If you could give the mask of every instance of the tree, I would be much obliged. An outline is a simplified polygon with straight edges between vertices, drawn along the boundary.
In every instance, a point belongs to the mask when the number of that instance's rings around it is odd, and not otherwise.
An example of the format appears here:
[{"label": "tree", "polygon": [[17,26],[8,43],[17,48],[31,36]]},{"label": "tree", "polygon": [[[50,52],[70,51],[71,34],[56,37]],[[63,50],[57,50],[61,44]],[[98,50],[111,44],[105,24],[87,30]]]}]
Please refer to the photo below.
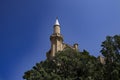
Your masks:
[{"label": "tree", "polygon": [[116,36],[111,37],[113,36],[107,36],[105,41],[101,43],[103,44],[102,45],[101,44],[102,48],[101,52],[105,58],[105,63],[107,64],[104,65],[105,69],[104,74],[106,80],[119,80],[120,78],[120,35],[114,35]]},{"label": "tree", "polygon": [[100,75],[96,75],[99,73],[100,68],[97,68],[97,66],[99,63],[99,62],[96,57],[92,56],[90,56],[88,52],[85,49],[83,52],[79,52],[68,48],[63,51],[57,52],[56,55],[53,60],[46,60],[42,62],[36,64],[36,66],[35,66],[30,70],[26,72],[25,73],[23,77],[26,80],[94,80],[98,79],[96,80],[101,80],[101,78],[97,79]]}]

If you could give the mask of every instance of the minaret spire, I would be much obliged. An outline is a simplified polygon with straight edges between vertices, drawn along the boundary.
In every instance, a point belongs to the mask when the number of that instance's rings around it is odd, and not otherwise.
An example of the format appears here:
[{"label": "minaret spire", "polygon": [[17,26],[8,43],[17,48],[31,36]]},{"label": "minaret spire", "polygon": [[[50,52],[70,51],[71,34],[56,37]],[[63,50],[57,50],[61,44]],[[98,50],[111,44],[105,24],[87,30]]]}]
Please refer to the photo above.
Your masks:
[{"label": "minaret spire", "polygon": [[53,33],[59,33],[60,35],[60,25],[58,19],[58,17],[56,17],[56,20],[54,25],[54,29]]},{"label": "minaret spire", "polygon": [[58,19],[58,17],[56,17],[55,25],[60,25]]}]

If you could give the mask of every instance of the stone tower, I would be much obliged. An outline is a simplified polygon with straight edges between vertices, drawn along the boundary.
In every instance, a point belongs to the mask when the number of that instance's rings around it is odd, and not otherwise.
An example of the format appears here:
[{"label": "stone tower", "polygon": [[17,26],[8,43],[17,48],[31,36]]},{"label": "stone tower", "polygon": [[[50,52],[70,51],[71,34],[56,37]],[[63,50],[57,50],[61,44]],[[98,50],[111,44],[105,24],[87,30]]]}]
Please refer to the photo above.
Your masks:
[{"label": "stone tower", "polygon": [[71,46],[67,44],[63,43],[63,37],[61,33],[60,32],[60,25],[57,17],[55,23],[53,27],[53,32],[51,36],[50,35],[51,47],[50,49],[47,53],[47,59],[51,60],[52,58],[53,60],[53,56],[54,57],[56,52],[64,50],[66,48],[70,48],[76,50],[78,50],[78,44],[77,43],[72,46]]},{"label": "stone tower", "polygon": [[62,46],[63,48],[63,38],[60,32],[60,25],[57,17],[54,25],[53,28],[53,33],[50,37],[51,44],[51,48],[50,52],[47,57],[51,58],[54,57],[56,52],[61,51],[63,50]]}]

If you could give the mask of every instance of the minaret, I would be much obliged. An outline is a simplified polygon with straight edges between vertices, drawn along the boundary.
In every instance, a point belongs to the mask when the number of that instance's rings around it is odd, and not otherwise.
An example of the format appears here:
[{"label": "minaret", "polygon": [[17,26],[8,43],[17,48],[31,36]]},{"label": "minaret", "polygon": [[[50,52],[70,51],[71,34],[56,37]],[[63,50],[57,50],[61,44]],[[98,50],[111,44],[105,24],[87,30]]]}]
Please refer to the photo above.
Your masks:
[{"label": "minaret", "polygon": [[51,49],[49,55],[46,57],[50,58],[54,57],[56,52],[64,50],[63,49],[63,38],[60,32],[60,25],[57,17],[54,25],[53,28],[53,33],[50,37],[51,45]]},{"label": "minaret", "polygon": [[57,17],[54,25],[54,33],[56,33],[60,34],[60,25],[58,19]]}]

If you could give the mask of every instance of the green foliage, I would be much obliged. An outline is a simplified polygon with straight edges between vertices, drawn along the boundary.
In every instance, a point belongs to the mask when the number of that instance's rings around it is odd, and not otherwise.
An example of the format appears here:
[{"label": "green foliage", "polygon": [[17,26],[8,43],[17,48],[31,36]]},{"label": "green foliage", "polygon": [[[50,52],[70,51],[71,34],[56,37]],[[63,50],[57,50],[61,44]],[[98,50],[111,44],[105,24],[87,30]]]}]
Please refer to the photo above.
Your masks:
[{"label": "green foliage", "polygon": [[101,44],[102,48],[101,52],[105,58],[106,65],[105,63],[104,68],[105,68],[104,75],[106,80],[120,80],[120,35],[114,35],[116,36],[111,37],[113,36],[107,36],[105,41],[101,43],[103,44],[102,45]]},{"label": "green foliage", "polygon": [[93,57],[95,56],[90,56],[88,52],[85,49],[83,52],[79,52],[71,49],[64,49],[66,50],[56,53],[56,55],[53,60],[49,61],[51,60],[45,60],[44,62],[38,63],[34,66],[32,70],[27,71],[23,77],[24,79],[29,80],[90,80],[95,79],[100,75],[96,75],[96,73],[100,73],[97,70],[101,69],[96,67],[98,63],[97,58]]},{"label": "green foliage", "polygon": [[102,48],[101,52],[104,58],[105,62],[105,64],[102,64],[99,60],[99,59],[93,56],[92,56],[88,54],[90,53],[85,50],[82,51],[84,52],[80,52],[67,48],[64,50],[56,53],[56,56],[51,60],[46,60],[36,64],[32,69],[26,72],[25,73],[23,77],[26,80],[120,80],[120,36],[118,35],[114,35],[116,36],[107,36],[105,41],[103,42],[102,43]]}]

